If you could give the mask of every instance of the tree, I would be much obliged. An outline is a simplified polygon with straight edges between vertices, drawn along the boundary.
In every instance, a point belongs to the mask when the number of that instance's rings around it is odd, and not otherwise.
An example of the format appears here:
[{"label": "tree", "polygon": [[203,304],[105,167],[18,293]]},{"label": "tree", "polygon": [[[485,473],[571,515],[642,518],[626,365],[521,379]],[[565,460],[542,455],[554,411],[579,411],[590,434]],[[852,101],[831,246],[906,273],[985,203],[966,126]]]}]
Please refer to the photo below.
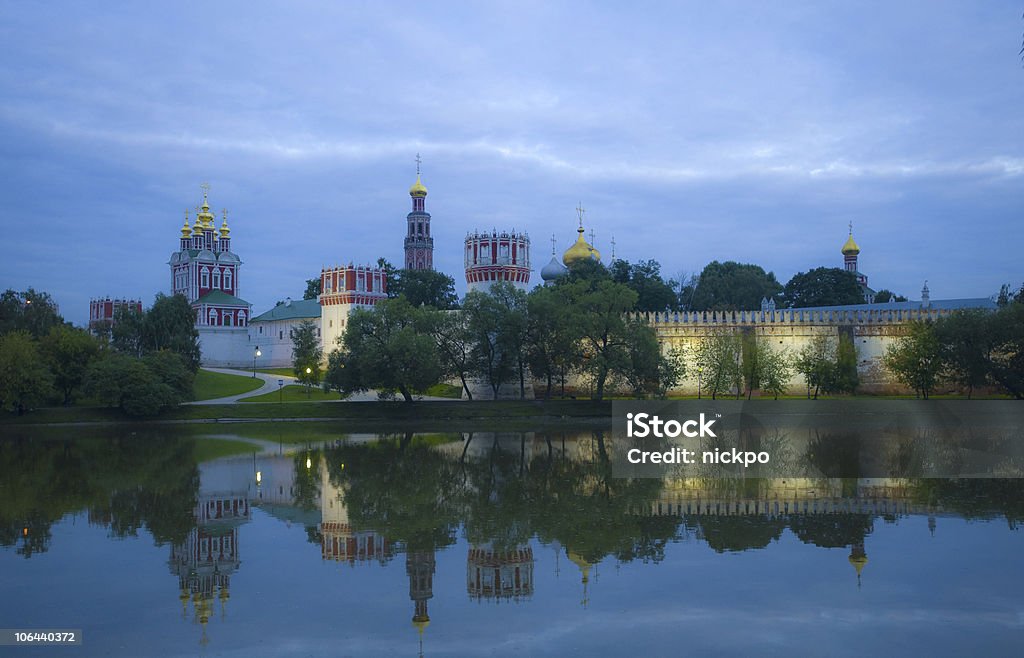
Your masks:
[{"label": "tree", "polygon": [[142,362],[158,380],[169,387],[175,394],[177,399],[174,403],[193,398],[193,387],[195,374],[181,355],[168,349],[158,351],[152,352],[143,357]]},{"label": "tree", "polygon": [[883,289],[875,293],[874,299],[874,303],[901,302],[908,301],[906,297],[901,295],[898,295],[887,289]]},{"label": "tree", "polygon": [[327,383],[329,388],[345,394],[373,388],[385,391],[399,391],[407,402],[414,402],[413,392],[422,390],[438,382],[442,373],[434,339],[424,332],[420,314],[403,298],[382,300],[371,310],[358,309],[349,317],[348,324],[341,340],[341,350],[336,350],[329,356]]},{"label": "tree", "polygon": [[293,371],[301,384],[306,385],[307,389],[312,385],[318,385],[320,381],[321,369],[321,363],[323,359],[323,351],[319,344],[317,333],[317,324],[310,320],[303,320],[291,332],[293,347],[292,351]]},{"label": "tree", "polygon": [[769,298],[779,295],[783,289],[772,272],[765,272],[760,266],[729,261],[724,263],[713,261],[706,266],[700,275],[692,292],[689,309],[697,311],[712,310],[744,310],[759,309],[762,298]]},{"label": "tree", "polygon": [[742,386],[742,377],[740,362],[742,348],[740,336],[726,330],[719,330],[702,337],[695,350],[695,359],[702,381],[704,390],[710,391],[713,399],[717,399],[717,395],[735,387],[738,393]]},{"label": "tree", "polygon": [[791,374],[792,369],[791,360],[787,351],[773,349],[766,344],[762,347],[761,362],[762,369],[760,380],[761,391],[771,395],[777,400],[780,394],[785,393]]},{"label": "tree", "polygon": [[992,342],[987,330],[988,312],[978,309],[960,309],[947,316],[939,318],[934,325],[934,330],[942,352],[943,378],[966,389],[970,399],[975,387],[984,385],[987,380],[989,361],[992,357],[993,349]]},{"label": "tree", "polygon": [[159,293],[156,297],[153,305],[144,315],[142,347],[144,353],[168,350],[180,355],[189,369],[194,372],[198,370],[200,363],[200,349],[198,341],[198,332],[195,327],[195,314],[188,301],[183,295],[177,294],[169,296]]},{"label": "tree", "polygon": [[64,323],[52,298],[47,293],[29,289],[19,293],[9,288],[0,297],[0,335],[20,330],[26,332],[33,338],[38,339],[49,333],[50,329]]},{"label": "tree", "polygon": [[458,297],[455,291],[455,283],[452,277],[442,272],[431,270],[412,270],[404,269],[395,271],[389,275],[387,287],[389,297],[395,298],[404,295],[409,303],[414,307],[429,306],[440,309],[453,309],[458,308]]},{"label": "tree", "polygon": [[652,395],[663,397],[669,389],[677,384],[684,372],[684,363],[678,351],[673,350],[667,355],[663,355],[654,329],[639,319],[633,319],[626,324],[626,348],[628,355],[628,362],[621,372],[621,376],[637,398]]},{"label": "tree", "polygon": [[[118,407],[130,416],[154,416],[164,409],[179,403],[183,397],[171,385],[161,381],[160,377],[142,360],[123,354],[113,353],[93,363],[87,371],[84,383],[84,387],[87,393],[110,406]],[[168,363],[161,358],[162,366]]]},{"label": "tree", "polygon": [[864,294],[861,287],[853,273],[839,268],[818,267],[805,273],[801,272],[794,275],[786,285],[784,294],[787,305],[793,308],[858,304],[864,303]]},{"label": "tree", "polygon": [[803,375],[807,388],[807,398],[811,400],[813,388],[813,399],[817,399],[820,391],[828,388],[834,377],[836,350],[835,341],[829,336],[822,333],[813,337],[810,342],[799,352],[794,363],[795,370]]},{"label": "tree", "polygon": [[599,401],[603,398],[609,375],[623,372],[629,367],[628,334],[626,315],[636,304],[637,294],[627,287],[609,280],[602,280],[585,290],[580,284],[569,291],[578,306],[583,361],[582,370],[590,375],[594,383],[594,398]]},{"label": "tree", "polygon": [[303,295],[303,300],[310,300],[317,299],[322,292],[322,280],[318,277],[313,279],[306,280],[306,288]]},{"label": "tree", "polygon": [[1017,399],[1024,399],[1024,304],[1019,295],[1016,302],[1008,304],[986,318],[985,327],[985,334],[991,342],[991,350],[986,360],[989,377]]},{"label": "tree", "polygon": [[942,369],[942,358],[941,347],[932,324],[928,322],[915,321],[907,324],[907,333],[894,344],[889,346],[883,358],[883,363],[898,381],[912,388],[924,399],[928,399],[939,379]]},{"label": "tree", "polygon": [[523,351],[526,329],[526,295],[506,282],[499,282],[491,286],[490,292],[472,291],[465,296],[463,307],[474,345],[471,353],[472,371],[479,376],[491,387],[494,399],[498,399],[501,386],[518,374],[520,379],[520,397],[524,396],[525,385],[523,372],[525,365]]},{"label": "tree", "polygon": [[53,376],[56,389],[61,393],[64,406],[68,406],[72,403],[73,395],[83,382],[87,368],[98,355],[100,346],[95,337],[84,330],[63,324],[52,327],[50,331],[40,342],[42,353]]},{"label": "tree", "polygon": [[836,361],[832,376],[826,387],[826,391],[830,393],[846,393],[853,394],[859,384],[859,376],[857,366],[857,358],[856,347],[851,336],[843,332],[839,337],[836,353]]},{"label": "tree", "polygon": [[140,358],[144,351],[145,313],[133,306],[121,306],[115,309],[111,329],[111,347],[118,352]]},{"label": "tree", "polygon": [[625,285],[638,294],[635,311],[646,312],[654,312],[678,308],[678,297],[671,284],[664,281],[660,272],[660,264],[653,259],[632,264],[624,260],[616,260],[609,267],[612,280]]},{"label": "tree", "polygon": [[472,393],[468,385],[468,378],[472,370],[473,340],[466,314],[460,312],[444,311],[424,306],[421,311],[425,328],[434,339],[442,369],[446,377],[458,377],[467,398],[473,400]]},{"label": "tree", "polygon": [[14,411],[20,416],[27,410],[44,399],[51,389],[52,378],[35,342],[27,331],[19,330],[0,336],[0,407]]},{"label": "tree", "polygon": [[550,399],[555,378],[561,376],[563,383],[567,369],[573,366],[579,353],[580,336],[578,310],[575,304],[570,303],[565,287],[551,286],[539,286],[529,293],[527,300],[526,356],[530,370],[534,376],[545,381],[545,400]]}]

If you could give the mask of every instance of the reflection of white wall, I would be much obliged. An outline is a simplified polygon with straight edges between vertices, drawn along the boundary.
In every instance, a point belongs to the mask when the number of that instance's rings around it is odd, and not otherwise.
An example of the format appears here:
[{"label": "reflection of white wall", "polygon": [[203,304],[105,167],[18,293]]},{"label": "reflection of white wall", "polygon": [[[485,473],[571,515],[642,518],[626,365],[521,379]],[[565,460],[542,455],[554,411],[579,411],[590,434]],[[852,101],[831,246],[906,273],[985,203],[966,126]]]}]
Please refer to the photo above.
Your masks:
[{"label": "reflection of white wall", "polygon": [[231,496],[245,496],[256,505],[261,502],[283,504],[293,503],[295,478],[293,457],[289,455],[256,454],[252,455],[222,459],[200,464],[200,497]]}]

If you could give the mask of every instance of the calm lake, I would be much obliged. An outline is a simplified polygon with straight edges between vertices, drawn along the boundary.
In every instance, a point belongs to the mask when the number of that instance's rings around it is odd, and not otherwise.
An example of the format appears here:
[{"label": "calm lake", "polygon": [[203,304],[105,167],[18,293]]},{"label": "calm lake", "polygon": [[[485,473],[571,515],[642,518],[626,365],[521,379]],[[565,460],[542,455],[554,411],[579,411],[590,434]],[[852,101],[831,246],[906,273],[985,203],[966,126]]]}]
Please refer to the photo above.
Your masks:
[{"label": "calm lake", "polygon": [[82,629],[80,647],[0,647],[4,655],[582,655],[940,655],[1019,655],[1024,637],[1024,479],[614,479],[603,432],[344,434],[333,426],[280,423],[92,429],[51,429],[0,439],[0,629]]}]

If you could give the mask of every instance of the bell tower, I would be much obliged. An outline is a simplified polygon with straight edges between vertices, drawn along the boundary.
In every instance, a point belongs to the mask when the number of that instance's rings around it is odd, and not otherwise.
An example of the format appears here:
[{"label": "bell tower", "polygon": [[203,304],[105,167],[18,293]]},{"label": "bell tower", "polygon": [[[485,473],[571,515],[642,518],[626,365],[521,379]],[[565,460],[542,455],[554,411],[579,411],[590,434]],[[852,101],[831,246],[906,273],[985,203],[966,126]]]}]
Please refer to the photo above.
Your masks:
[{"label": "bell tower", "polygon": [[412,211],[407,216],[407,234],[404,241],[405,256],[404,267],[409,270],[433,270],[433,239],[430,232],[430,214],[425,211],[425,198],[428,192],[426,187],[421,183],[420,170],[421,160],[418,153],[416,159],[417,180],[410,188],[409,193],[412,200]]}]

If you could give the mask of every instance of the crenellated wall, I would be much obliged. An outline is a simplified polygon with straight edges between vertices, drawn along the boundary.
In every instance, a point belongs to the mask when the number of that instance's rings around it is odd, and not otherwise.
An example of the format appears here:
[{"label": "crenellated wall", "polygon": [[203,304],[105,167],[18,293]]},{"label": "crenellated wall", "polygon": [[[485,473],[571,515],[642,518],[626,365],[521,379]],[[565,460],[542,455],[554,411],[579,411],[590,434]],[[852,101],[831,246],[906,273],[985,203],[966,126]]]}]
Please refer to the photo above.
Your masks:
[{"label": "crenellated wall", "polygon": [[[792,358],[818,335],[839,336],[841,332],[850,335],[856,348],[860,380],[859,393],[905,393],[910,391],[894,381],[882,365],[882,358],[888,346],[905,333],[907,324],[912,321],[935,320],[953,311],[930,309],[906,310],[816,310],[784,309],[771,311],[731,311],[642,313],[632,315],[654,327],[664,353],[674,348],[681,350],[687,363],[686,376],[671,393],[688,395],[698,393],[698,374],[692,358],[700,341],[714,333],[722,331],[738,333],[753,332],[759,339],[768,341],[772,349],[786,351]],[[800,373],[793,373],[789,382],[789,393],[795,395],[803,394],[807,389]]]}]

